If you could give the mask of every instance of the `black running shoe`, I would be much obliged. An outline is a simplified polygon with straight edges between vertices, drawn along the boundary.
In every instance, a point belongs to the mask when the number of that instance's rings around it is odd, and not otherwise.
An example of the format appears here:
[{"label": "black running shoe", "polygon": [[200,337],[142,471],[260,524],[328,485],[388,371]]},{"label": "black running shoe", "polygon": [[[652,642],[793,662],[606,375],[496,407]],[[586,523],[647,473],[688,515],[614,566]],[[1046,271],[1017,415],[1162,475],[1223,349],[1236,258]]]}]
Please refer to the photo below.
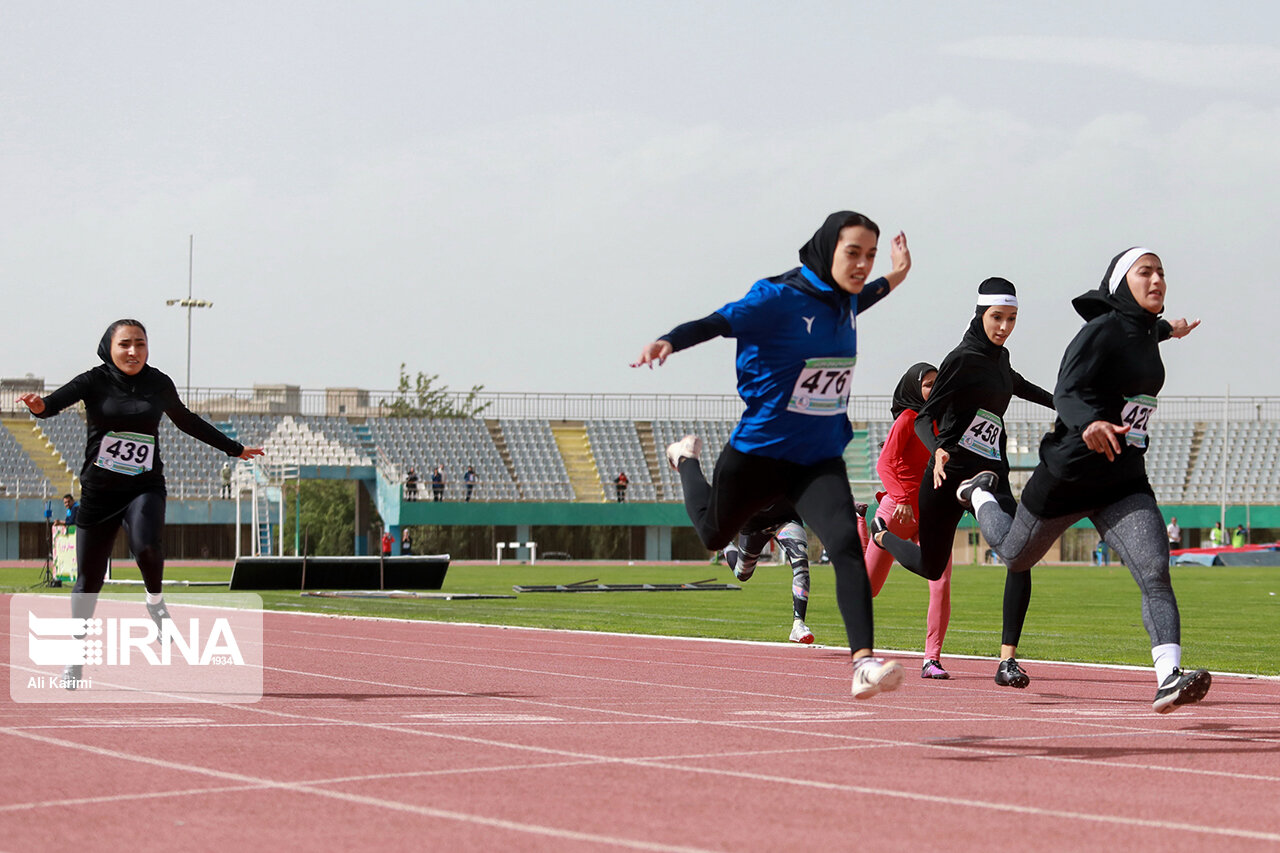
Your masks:
[{"label": "black running shoe", "polygon": [[935,659],[928,659],[923,662],[921,677],[925,679],[932,679],[945,680],[950,678],[949,674],[942,666],[939,660]]},{"label": "black running shoe", "polygon": [[158,632],[163,632],[163,620],[170,620],[172,619],[163,600],[155,604],[147,603],[146,608],[150,617],[156,625]]},{"label": "black running shoe", "polygon": [[1021,668],[1016,659],[1011,657],[1000,662],[994,679],[996,684],[1021,689],[1028,687],[1030,680],[1028,674]]},{"label": "black running shoe", "polygon": [[972,493],[975,488],[980,488],[991,493],[998,484],[998,475],[989,471],[983,471],[972,477],[963,481],[956,490],[957,501],[967,510],[973,510],[971,501]]},{"label": "black running shoe", "polygon": [[869,508],[869,504],[855,501],[854,504],[855,514],[865,518]]},{"label": "black running shoe", "polygon": [[1210,689],[1212,678],[1207,670],[1184,671],[1176,668],[1158,689],[1152,708],[1158,713],[1168,713],[1183,705],[1192,704],[1201,701]]},{"label": "black running shoe", "polygon": [[868,523],[869,530],[872,541],[878,546],[883,547],[881,540],[876,537],[888,532],[888,528],[884,519],[877,515],[872,517]]}]

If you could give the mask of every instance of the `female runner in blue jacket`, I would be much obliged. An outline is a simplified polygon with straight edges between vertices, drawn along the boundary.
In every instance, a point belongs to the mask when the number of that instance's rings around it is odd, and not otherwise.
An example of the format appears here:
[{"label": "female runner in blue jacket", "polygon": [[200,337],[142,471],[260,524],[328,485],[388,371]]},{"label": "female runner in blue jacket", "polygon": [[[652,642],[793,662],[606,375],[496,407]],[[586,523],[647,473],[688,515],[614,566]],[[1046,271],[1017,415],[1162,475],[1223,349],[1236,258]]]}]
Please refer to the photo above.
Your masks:
[{"label": "female runner in blue jacket", "polygon": [[855,360],[857,318],[904,280],[911,266],[905,234],[899,233],[892,241],[893,268],[885,277],[869,282],[880,230],[869,218],[849,210],[831,214],[798,254],[802,265],[778,276],[757,281],[744,297],[699,320],[685,323],[644,347],[635,366],[661,364],[673,353],[721,335],[737,339],[738,391],[747,408],[718,460],[711,484],[707,483],[699,463],[701,440],[690,434],[667,448],[668,460],[681,476],[687,510],[702,542],[710,550],[722,549],[755,513],[781,499],[789,500],[824,543],[835,569],[837,602],[842,615],[854,660],[852,694],[859,699],[897,688],[903,679],[900,664],[874,657],[871,595],[842,451],[853,435],[846,412]]}]

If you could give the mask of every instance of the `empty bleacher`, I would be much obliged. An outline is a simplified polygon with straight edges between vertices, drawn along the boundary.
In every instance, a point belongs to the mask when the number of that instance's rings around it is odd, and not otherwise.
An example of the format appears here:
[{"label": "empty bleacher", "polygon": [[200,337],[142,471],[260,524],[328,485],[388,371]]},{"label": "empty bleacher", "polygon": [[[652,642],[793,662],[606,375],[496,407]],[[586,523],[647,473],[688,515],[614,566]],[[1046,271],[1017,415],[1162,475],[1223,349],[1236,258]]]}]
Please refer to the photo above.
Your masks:
[{"label": "empty bleacher", "polygon": [[596,461],[600,480],[607,495],[614,496],[614,481],[620,472],[626,472],[629,483],[626,494],[627,500],[652,501],[658,499],[650,474],[644,451],[633,420],[591,420],[586,422],[587,435]]},{"label": "empty bleacher", "polygon": [[23,496],[33,497],[53,494],[54,488],[48,484],[44,475],[8,429],[0,428],[0,494],[10,497]]},{"label": "empty bleacher", "polygon": [[232,416],[238,440],[247,446],[262,446],[269,461],[280,464],[304,466],[368,466],[373,462],[344,418],[260,415]]},{"label": "empty bleacher", "polygon": [[658,468],[663,500],[683,502],[683,491],[679,476],[668,464],[665,453],[666,447],[688,434],[698,435],[702,440],[701,465],[704,475],[710,480],[721,452],[736,422],[700,420],[695,421],[675,420],[656,420],[651,423],[659,460]]},{"label": "empty bleacher", "polygon": [[571,501],[575,498],[564,463],[558,449],[548,421],[544,419],[530,420],[516,420],[505,419],[498,422],[513,466],[520,499],[528,501]]},{"label": "empty bleacher", "polygon": [[370,433],[382,460],[396,467],[401,477],[411,467],[419,474],[419,499],[431,500],[430,477],[437,464],[443,465],[446,481],[444,499],[452,501],[465,498],[463,475],[469,465],[474,467],[479,479],[472,496],[472,500],[509,501],[518,499],[517,489],[483,420],[460,418],[379,418],[369,420]]},{"label": "empty bleacher", "polygon": [[[548,419],[505,418],[488,425],[479,418],[361,418],[357,428],[345,417],[237,414],[217,424],[247,446],[264,446],[271,462],[304,466],[373,466],[376,460],[388,463],[402,476],[412,466],[420,476],[418,499],[430,500],[430,474],[437,463],[445,465],[447,501],[460,500],[466,495],[462,477],[468,465],[475,466],[479,479],[472,500],[499,501],[599,501],[602,494],[613,497],[613,480],[621,470],[629,476],[628,501],[680,501],[684,498],[678,475],[666,464],[665,447],[690,432],[703,438],[702,469],[709,478],[735,423],[730,420],[654,420],[596,419],[583,422],[602,489],[583,498],[576,495]],[[1222,497],[1222,478],[1226,475],[1228,503],[1280,504],[1280,421],[1233,421],[1224,426],[1218,421],[1169,419],[1153,421],[1146,468],[1158,500],[1165,504],[1216,504]],[[219,471],[227,456],[178,430],[166,418],[161,424],[161,443],[170,495],[191,498],[217,496],[221,484]],[[0,494],[41,497],[48,476],[9,430],[0,430]],[[41,429],[70,469],[78,473],[83,460],[86,429],[82,413],[71,409],[53,418],[28,422]],[[1007,446],[1012,468],[1026,472],[1036,465],[1040,440],[1052,424],[1045,420],[1006,420]],[[858,424],[858,437],[873,468],[891,424],[887,417]]]}]

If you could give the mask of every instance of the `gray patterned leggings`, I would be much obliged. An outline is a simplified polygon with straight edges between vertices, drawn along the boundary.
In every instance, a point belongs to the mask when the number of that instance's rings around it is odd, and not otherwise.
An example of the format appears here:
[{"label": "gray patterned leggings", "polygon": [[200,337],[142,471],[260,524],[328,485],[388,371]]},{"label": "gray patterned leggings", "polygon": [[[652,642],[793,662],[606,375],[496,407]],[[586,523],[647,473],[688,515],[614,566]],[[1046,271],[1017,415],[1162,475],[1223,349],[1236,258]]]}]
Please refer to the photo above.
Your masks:
[{"label": "gray patterned leggings", "polygon": [[[995,502],[984,504],[976,514],[983,535],[1012,572],[1027,571],[1046,554],[1052,545],[1073,523],[1088,517],[1104,541],[1120,555],[1141,590],[1143,622],[1154,646],[1180,642],[1180,618],[1169,575],[1169,547],[1163,519],[1154,498],[1148,494],[1134,494],[1099,509],[1048,519],[1040,518],[1020,504],[1012,517]],[[1019,633],[1026,614],[1025,607],[1021,614],[1006,614],[1006,618],[1016,620]]]}]

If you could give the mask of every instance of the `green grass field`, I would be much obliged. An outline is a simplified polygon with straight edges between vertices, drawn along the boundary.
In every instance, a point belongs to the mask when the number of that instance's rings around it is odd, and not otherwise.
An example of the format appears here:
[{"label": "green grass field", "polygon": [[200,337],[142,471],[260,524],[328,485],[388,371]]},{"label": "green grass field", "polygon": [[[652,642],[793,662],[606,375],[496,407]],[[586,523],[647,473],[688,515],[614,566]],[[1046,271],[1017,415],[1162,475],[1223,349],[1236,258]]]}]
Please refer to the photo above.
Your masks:
[{"label": "green grass field", "polygon": [[[261,592],[266,608],[429,620],[738,639],[785,641],[790,628],[790,569],[765,566],[739,591],[576,593],[522,593],[514,600],[371,600],[304,597],[294,590]],[[1022,658],[1150,665],[1149,640],[1142,625],[1138,589],[1124,567],[1053,566],[1034,569],[1033,598],[1019,653]],[[1174,568],[1182,621],[1185,664],[1209,669],[1264,675],[1280,675],[1280,568]],[[678,583],[717,577],[721,583],[734,580],[726,567],[694,564],[654,566],[599,566],[587,563],[551,566],[453,566],[443,588],[450,593],[511,593],[513,584],[571,583],[597,577],[601,583]],[[943,653],[995,656],[998,651],[1004,571],[998,567],[962,566],[955,568],[952,587],[952,617]],[[880,648],[922,650],[928,589],[923,581],[897,568],[875,602],[876,642]],[[829,567],[814,567],[808,620],[820,644],[846,645],[845,634],[834,600],[834,577]],[[0,592],[25,591],[38,581],[38,569],[0,569]],[[176,563],[167,569],[168,578],[191,580],[227,580],[229,570],[184,567]],[[117,577],[138,577],[136,570],[117,570]],[[226,591],[219,587],[193,587],[190,591]]]}]

